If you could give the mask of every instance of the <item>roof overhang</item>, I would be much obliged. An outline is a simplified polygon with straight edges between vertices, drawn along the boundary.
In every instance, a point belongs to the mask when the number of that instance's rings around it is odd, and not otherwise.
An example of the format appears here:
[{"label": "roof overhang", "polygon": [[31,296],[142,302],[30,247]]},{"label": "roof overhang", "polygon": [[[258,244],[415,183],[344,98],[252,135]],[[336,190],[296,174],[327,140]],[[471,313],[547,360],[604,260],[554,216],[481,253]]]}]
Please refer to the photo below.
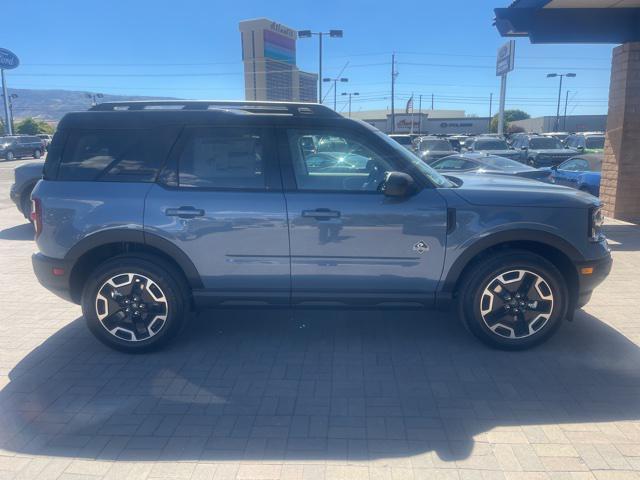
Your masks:
[{"label": "roof overhang", "polygon": [[529,37],[532,43],[623,43],[640,41],[640,0],[516,0],[507,8],[495,8],[495,24],[501,35],[507,37]]}]

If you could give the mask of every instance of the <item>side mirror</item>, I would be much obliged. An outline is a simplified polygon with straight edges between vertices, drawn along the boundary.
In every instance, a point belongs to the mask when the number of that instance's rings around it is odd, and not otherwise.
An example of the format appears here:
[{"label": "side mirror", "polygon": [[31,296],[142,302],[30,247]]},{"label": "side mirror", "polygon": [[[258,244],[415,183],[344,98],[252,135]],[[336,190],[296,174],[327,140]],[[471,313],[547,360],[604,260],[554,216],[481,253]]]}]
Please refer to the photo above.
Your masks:
[{"label": "side mirror", "polygon": [[406,173],[394,171],[386,172],[385,178],[380,189],[384,195],[391,197],[405,197],[415,193],[415,183],[412,177]]}]

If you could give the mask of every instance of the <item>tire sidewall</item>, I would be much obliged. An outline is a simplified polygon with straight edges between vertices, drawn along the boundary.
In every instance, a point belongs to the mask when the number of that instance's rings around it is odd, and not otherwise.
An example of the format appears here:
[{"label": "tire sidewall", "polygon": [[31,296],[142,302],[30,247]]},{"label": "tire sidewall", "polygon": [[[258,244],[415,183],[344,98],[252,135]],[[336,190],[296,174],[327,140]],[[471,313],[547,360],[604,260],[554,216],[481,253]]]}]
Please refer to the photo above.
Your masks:
[{"label": "tire sidewall", "polygon": [[39,159],[41,157],[41,153],[42,154],[40,149],[36,149],[33,154],[33,156],[35,159]]},{"label": "tire sidewall", "polygon": [[15,159],[15,156],[13,152],[10,151],[5,154],[5,158],[7,161],[11,161]]},{"label": "tire sidewall", "polygon": [[[554,265],[540,256],[526,252],[519,253],[515,252],[496,256],[485,262],[479,264],[473,269],[463,287],[464,289],[460,297],[460,310],[468,329],[484,342],[493,347],[510,350],[519,350],[529,348],[542,343],[552,335],[559,327],[566,315],[568,304],[568,291],[563,276]],[[528,337],[520,339],[508,339],[495,334],[484,322],[480,313],[481,297],[488,283],[497,276],[509,270],[528,270],[541,276],[547,283],[552,291],[554,304],[553,312],[546,324],[537,332]]]},{"label": "tire sidewall", "polygon": [[[84,317],[90,330],[103,343],[112,348],[129,353],[145,352],[156,349],[163,345],[179,332],[183,323],[185,311],[185,302],[184,291],[171,268],[166,265],[159,259],[150,260],[134,257],[122,256],[106,261],[88,276],[82,294],[81,304]],[[106,281],[116,275],[123,273],[136,273],[144,276],[156,283],[163,292],[167,300],[169,313],[161,330],[154,336],[141,341],[133,342],[118,338],[110,333],[98,319],[95,308],[96,297],[99,290]]]}]

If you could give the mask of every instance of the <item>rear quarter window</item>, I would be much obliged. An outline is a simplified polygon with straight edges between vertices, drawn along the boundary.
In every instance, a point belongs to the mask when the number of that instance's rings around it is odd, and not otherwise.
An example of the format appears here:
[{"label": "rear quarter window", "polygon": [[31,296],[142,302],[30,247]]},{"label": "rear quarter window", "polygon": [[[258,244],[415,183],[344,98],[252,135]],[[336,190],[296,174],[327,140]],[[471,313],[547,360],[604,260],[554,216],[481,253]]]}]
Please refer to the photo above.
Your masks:
[{"label": "rear quarter window", "polygon": [[130,182],[153,182],[177,134],[177,128],[162,128],[160,129],[123,130],[114,129],[96,130],[75,130],[67,132],[65,145],[60,155],[53,147],[54,154],[59,154],[59,165],[57,173],[57,180],[70,181],[107,181]]}]

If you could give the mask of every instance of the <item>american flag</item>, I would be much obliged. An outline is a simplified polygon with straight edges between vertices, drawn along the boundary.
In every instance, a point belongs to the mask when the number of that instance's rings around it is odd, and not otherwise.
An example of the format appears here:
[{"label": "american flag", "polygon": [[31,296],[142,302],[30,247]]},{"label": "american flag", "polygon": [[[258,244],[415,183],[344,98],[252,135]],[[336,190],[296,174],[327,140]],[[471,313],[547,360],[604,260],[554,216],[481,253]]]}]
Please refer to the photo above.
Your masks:
[{"label": "american flag", "polygon": [[414,98],[413,93],[410,98],[407,102],[406,106],[405,113],[409,113],[411,109],[412,112],[413,110],[413,100]]}]

